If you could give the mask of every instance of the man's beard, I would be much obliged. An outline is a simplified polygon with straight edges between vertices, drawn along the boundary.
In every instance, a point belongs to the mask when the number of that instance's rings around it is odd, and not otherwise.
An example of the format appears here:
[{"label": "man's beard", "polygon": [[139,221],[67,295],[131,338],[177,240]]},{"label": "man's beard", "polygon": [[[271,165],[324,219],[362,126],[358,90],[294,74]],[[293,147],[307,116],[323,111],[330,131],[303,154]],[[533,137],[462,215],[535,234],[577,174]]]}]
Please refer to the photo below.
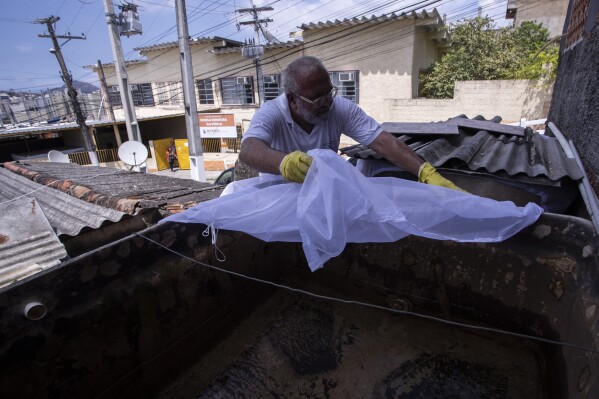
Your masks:
[{"label": "man's beard", "polygon": [[322,107],[315,111],[309,111],[302,107],[299,107],[298,112],[301,118],[305,120],[309,124],[315,125],[320,122],[327,120],[333,107],[333,104],[331,104],[331,107]]}]

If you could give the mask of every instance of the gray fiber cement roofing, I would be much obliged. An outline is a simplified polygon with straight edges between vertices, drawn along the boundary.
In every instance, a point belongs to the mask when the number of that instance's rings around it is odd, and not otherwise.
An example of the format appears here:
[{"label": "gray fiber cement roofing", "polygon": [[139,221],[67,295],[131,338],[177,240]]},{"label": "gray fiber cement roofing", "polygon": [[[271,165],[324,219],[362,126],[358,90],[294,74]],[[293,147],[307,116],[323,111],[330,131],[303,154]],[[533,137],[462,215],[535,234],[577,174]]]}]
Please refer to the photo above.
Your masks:
[{"label": "gray fiber cement roofing", "polygon": [[88,166],[82,166],[75,164],[44,162],[23,163],[19,162],[5,163],[5,167],[13,172],[27,177],[37,183],[50,185],[79,199],[130,214],[136,214],[145,209],[157,209],[170,205],[178,205],[193,204],[218,197],[222,191],[222,187],[190,180],[104,167]]},{"label": "gray fiber cement roofing", "polygon": [[[448,168],[469,171],[478,171],[503,176],[507,175],[513,179],[523,178],[524,180],[531,178],[556,182],[565,177],[575,180],[582,179],[582,173],[574,160],[567,157],[556,138],[534,132],[530,129],[521,129],[521,133],[515,131],[510,134],[499,133],[493,130],[506,131],[505,126],[496,124],[501,120],[498,116],[489,122],[479,117],[471,119],[457,117],[434,125],[438,129],[440,124],[459,125],[456,134],[411,134],[393,133],[392,129],[387,129],[400,140],[405,143],[424,159],[436,167]],[[346,155],[360,159],[381,159],[380,155],[363,145],[356,145],[340,150]],[[459,122],[464,120],[463,127]]]},{"label": "gray fiber cement roofing", "polygon": [[83,230],[99,228],[108,223],[117,222],[127,215],[125,213],[88,203],[60,191],[37,183],[4,168],[0,168],[0,203],[7,203],[20,198],[35,198],[46,217],[58,236],[76,236]]},{"label": "gray fiber cement roofing", "polygon": [[63,258],[68,256],[65,248],[56,235],[44,211],[36,200],[30,196],[20,196],[8,201],[0,200],[0,287],[4,286],[46,269],[50,268],[59,264]]}]

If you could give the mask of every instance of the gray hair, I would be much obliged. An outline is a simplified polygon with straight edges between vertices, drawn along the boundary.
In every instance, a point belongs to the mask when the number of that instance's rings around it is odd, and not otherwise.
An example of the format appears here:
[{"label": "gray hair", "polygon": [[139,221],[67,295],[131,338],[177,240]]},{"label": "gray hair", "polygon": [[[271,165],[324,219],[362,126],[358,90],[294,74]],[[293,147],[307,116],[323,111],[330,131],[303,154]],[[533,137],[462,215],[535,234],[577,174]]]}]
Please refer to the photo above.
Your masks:
[{"label": "gray hair", "polygon": [[315,68],[316,69],[322,70],[328,73],[326,68],[320,59],[309,56],[303,56],[291,62],[283,72],[282,81],[285,93],[297,93],[299,89],[297,82],[298,75],[305,69]]}]

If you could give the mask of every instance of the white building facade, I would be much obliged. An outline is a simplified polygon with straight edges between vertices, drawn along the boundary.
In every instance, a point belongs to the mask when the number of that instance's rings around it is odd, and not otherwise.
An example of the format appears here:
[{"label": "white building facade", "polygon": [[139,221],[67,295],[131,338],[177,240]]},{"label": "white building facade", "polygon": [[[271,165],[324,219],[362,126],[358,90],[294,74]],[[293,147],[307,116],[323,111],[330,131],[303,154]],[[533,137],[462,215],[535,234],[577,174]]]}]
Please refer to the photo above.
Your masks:
[{"label": "white building facade", "polygon": [[[266,45],[260,61],[264,78],[264,92],[267,101],[284,92],[280,80],[282,71],[291,61],[303,55],[315,56],[321,59],[329,70],[333,84],[339,88],[338,94],[358,103],[367,113],[380,122],[413,121],[440,121],[465,113],[469,118],[480,114],[488,119],[500,114],[505,122],[519,122],[521,118],[534,119],[545,117],[551,93],[551,88],[533,87],[534,83],[522,81],[507,85],[504,81],[478,81],[471,92],[463,82],[457,82],[455,99],[439,100],[418,98],[419,74],[441,58],[449,45],[443,29],[444,24],[437,10],[378,16],[305,24],[301,26],[302,40]],[[239,131],[244,131],[259,105],[256,68],[252,60],[245,59],[242,55],[243,43],[216,37],[192,39],[190,43],[196,98],[199,112],[232,113]],[[138,118],[183,114],[183,100],[178,42],[168,42],[135,49],[145,58],[127,63],[128,75]],[[123,118],[114,64],[104,64],[104,70],[108,87],[108,95],[114,107],[117,119]],[[535,102],[528,101],[528,97],[535,98]]]}]

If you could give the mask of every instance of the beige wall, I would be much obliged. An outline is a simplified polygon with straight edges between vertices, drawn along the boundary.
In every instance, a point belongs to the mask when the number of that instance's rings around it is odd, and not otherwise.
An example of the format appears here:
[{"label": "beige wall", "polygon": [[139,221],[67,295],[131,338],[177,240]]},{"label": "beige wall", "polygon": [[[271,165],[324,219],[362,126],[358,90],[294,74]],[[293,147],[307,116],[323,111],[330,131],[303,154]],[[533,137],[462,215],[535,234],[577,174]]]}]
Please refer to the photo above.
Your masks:
[{"label": "beige wall", "polygon": [[569,1],[570,0],[508,0],[508,8],[516,8],[517,10],[515,21],[516,25],[520,25],[523,21],[534,21],[538,23],[542,23],[544,27],[548,29],[550,37],[558,36],[562,34]]},{"label": "beige wall", "polygon": [[[311,29],[304,32],[304,45],[291,48],[268,50],[261,61],[264,75],[280,74],[287,64],[301,55],[311,55],[322,59],[329,70],[334,71],[359,70],[358,85],[359,104],[369,113],[378,113],[387,106],[387,97],[410,99],[417,95],[417,79],[420,69],[426,68],[439,56],[429,36],[427,25],[434,25],[438,22],[435,18],[421,19],[406,18],[398,20],[379,22],[370,22],[356,26],[335,26],[324,29]],[[243,58],[240,52],[217,54],[212,52],[215,42],[197,43],[191,42],[191,47],[194,76],[198,79],[212,78],[215,100],[215,105],[198,105],[199,111],[217,108],[224,112],[234,112],[236,124],[252,118],[258,105],[235,106],[222,104],[218,79],[227,76],[253,76],[256,83],[255,68],[252,62]],[[147,61],[127,67],[130,84],[181,81],[178,53],[178,47],[142,52]],[[169,106],[136,107],[137,117],[166,115],[183,112],[182,107]],[[108,85],[117,85],[114,67],[105,67]],[[123,117],[122,109],[116,109],[115,115]],[[256,88],[255,99],[259,95]]]},{"label": "beige wall", "polygon": [[387,107],[381,113],[371,114],[374,118],[380,121],[397,122],[401,121],[410,122],[440,121],[463,114],[471,118],[482,114],[487,120],[496,116],[501,116],[504,123],[519,122],[522,117],[529,120],[546,118],[553,88],[544,86],[534,81],[522,80],[497,80],[495,81],[458,81],[455,85],[454,99],[404,99],[386,98]]},{"label": "beige wall", "polygon": [[[535,119],[545,117],[551,90],[527,81],[488,81],[456,82],[455,98],[447,100],[417,99],[417,79],[420,70],[428,67],[439,55],[433,39],[435,31],[426,27],[434,25],[435,19],[408,19],[390,22],[368,23],[357,26],[336,26],[329,28],[304,31],[304,45],[300,47],[268,50],[262,60],[263,74],[279,74],[290,61],[302,55],[311,55],[322,59],[327,68],[332,71],[359,70],[359,105],[370,115],[379,121],[434,121],[443,120],[462,114],[472,117],[480,114],[489,119],[500,114],[505,122],[518,122],[520,118]],[[230,76],[255,76],[255,68],[252,62],[243,58],[239,52],[216,54],[211,51],[215,43],[191,44],[193,70],[196,79],[212,78],[214,86],[215,104],[207,106],[198,104],[200,110],[219,108],[221,113],[235,113],[235,122],[245,126],[257,109],[257,105],[223,105],[220,96],[219,78]],[[130,83],[148,83],[180,80],[180,69],[177,48],[147,51],[143,55],[148,59],[147,63],[132,65],[129,69]],[[184,110],[180,107],[135,107],[138,117],[180,113]],[[113,75],[115,68],[106,68],[107,75]],[[122,110],[116,110],[117,116],[122,116]],[[109,80],[110,84],[116,84],[114,77]]]},{"label": "beige wall", "polygon": [[[310,30],[304,33],[305,48],[305,54],[321,58],[330,71],[359,70],[359,80],[359,103],[365,110],[381,108],[382,104],[380,93],[392,93],[399,98],[412,98],[412,79],[414,36],[415,25],[413,19],[375,24],[370,23],[354,27],[340,26],[326,29]],[[342,40],[314,46],[340,36],[346,37]]]},{"label": "beige wall", "polygon": [[413,64],[412,75],[415,77],[412,80],[412,93],[411,98],[418,98],[418,79],[421,71],[429,68],[436,61],[440,59],[440,54],[437,47],[431,37],[435,32],[429,32],[419,27],[415,29],[413,52]]},{"label": "beige wall", "polygon": [[[215,43],[192,43],[190,47],[192,55],[192,66],[195,79],[203,79],[212,78],[215,104],[200,104],[196,87],[196,96],[198,111],[217,109],[224,113],[235,113],[235,123],[241,124],[243,120],[252,119],[258,104],[248,105],[228,105],[222,104],[219,78],[233,76],[252,76],[254,80],[255,91],[254,96],[257,102],[258,97],[255,66],[251,60],[244,59],[239,51],[225,54],[216,54],[212,52]],[[141,54],[149,61],[128,66],[128,76],[130,84],[181,81],[178,48],[148,51]],[[298,48],[285,48],[268,51],[262,59],[263,75],[280,74],[285,66],[298,56]],[[183,108],[171,105],[152,107],[135,107],[137,118],[179,114],[183,112]],[[104,66],[108,85],[117,85],[114,67]],[[124,118],[124,113],[121,107],[114,110],[116,118]],[[157,103],[156,92],[154,94]]]}]

